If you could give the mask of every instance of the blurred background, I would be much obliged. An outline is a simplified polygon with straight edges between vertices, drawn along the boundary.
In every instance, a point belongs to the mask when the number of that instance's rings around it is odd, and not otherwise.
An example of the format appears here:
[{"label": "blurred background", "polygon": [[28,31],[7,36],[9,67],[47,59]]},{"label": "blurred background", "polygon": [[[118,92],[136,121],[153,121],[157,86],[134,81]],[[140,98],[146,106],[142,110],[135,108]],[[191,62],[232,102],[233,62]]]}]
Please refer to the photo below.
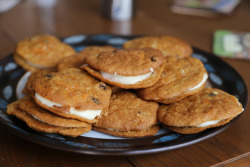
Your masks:
[{"label": "blurred background", "polygon": [[[193,45],[207,51],[211,51],[214,31],[221,29],[225,29],[246,32],[250,32],[250,1],[246,0],[237,1],[236,7],[230,12],[226,14],[222,14],[217,12],[213,15],[200,16],[200,13],[185,12],[181,12],[182,9],[173,9],[173,5],[178,2],[171,0],[137,0],[131,2],[135,8],[133,18],[126,21],[115,21],[103,15],[103,4],[108,4],[110,0],[73,0],[69,1],[65,0],[13,0],[12,5],[9,4],[9,9],[0,13],[0,23],[1,33],[0,35],[1,41],[5,41],[4,47],[9,47],[9,49],[0,49],[1,56],[14,49],[13,45],[26,37],[41,34],[51,34],[60,37],[79,34],[99,34],[106,33],[111,34],[134,35],[170,35],[184,39]],[[0,6],[3,7],[4,2],[11,2],[12,0],[0,0]]]}]

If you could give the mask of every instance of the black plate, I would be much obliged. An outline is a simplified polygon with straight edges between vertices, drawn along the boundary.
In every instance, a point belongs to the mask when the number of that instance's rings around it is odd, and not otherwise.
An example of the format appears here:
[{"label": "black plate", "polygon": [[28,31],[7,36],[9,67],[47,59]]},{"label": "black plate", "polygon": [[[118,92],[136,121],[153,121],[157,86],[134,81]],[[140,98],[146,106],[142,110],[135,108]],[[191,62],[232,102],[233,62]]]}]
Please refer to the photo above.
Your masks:
[{"label": "black plate", "polygon": [[[199,133],[190,135],[182,135],[164,129],[161,133],[151,137],[135,138],[96,138],[96,136],[80,136],[75,138],[67,137],[55,134],[50,134],[37,132],[27,127],[25,123],[16,118],[6,114],[6,105],[16,100],[16,90],[17,84],[25,72],[22,68],[17,65],[13,60],[13,56],[10,55],[0,61],[0,123],[1,125],[17,135],[28,140],[39,144],[57,149],[81,153],[87,154],[108,155],[128,155],[152,153],[171,150],[190,145],[209,138],[221,132],[230,126],[233,121],[221,127],[209,129]],[[209,82],[212,86],[223,90],[237,97],[245,109],[247,103],[247,88],[241,76],[230,66],[219,58],[211,54],[196,48],[193,48],[194,52],[193,56],[201,60],[209,73]],[[78,35],[61,39],[66,43],[70,44],[72,46],[78,51],[83,49],[84,47],[92,45],[112,45],[120,49],[123,43],[130,39],[135,38],[135,36],[124,36],[114,35],[101,34],[97,35]]]}]

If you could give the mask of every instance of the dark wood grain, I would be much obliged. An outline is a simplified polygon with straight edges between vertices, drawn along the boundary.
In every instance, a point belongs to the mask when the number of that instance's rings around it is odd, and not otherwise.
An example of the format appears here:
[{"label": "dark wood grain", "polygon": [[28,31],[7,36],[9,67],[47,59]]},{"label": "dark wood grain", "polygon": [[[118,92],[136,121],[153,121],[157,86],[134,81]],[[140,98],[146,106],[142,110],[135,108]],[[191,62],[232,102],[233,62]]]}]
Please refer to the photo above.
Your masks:
[{"label": "dark wood grain", "polygon": [[[54,7],[50,8],[39,7],[36,0],[23,0],[19,5],[7,12],[0,14],[0,58],[3,58],[13,51],[17,42],[28,36],[47,33],[61,37],[79,34],[98,34],[103,33],[129,35],[172,35],[183,39],[195,46],[212,53],[213,32],[218,29],[225,29],[250,32],[250,1],[243,0],[236,10],[232,15],[209,18],[203,17],[182,15],[172,13],[169,8],[171,4],[171,0],[138,0],[136,17],[133,20],[125,22],[113,22],[103,17],[100,11],[101,0],[59,0]],[[0,166],[7,167],[11,166],[30,167],[40,167],[49,166],[53,167],[80,166],[134,166],[139,167],[164,166],[203,166],[210,166],[233,160],[232,166],[249,166],[249,155],[244,157],[250,150],[250,130],[249,126],[250,118],[250,107],[248,106],[243,114],[225,131],[209,139],[196,144],[179,149],[166,152],[144,155],[115,157],[107,156],[94,156],[60,151],[32,143],[18,137],[4,129],[0,128]],[[225,61],[238,71],[245,81],[250,90],[250,61],[242,60],[228,59],[224,58]]]},{"label": "dark wood grain", "polygon": [[250,152],[249,152],[245,154],[243,154],[241,155],[227,160],[220,163],[216,164],[210,167],[221,167],[219,166],[233,167],[235,166],[240,167],[249,166],[250,162]]}]

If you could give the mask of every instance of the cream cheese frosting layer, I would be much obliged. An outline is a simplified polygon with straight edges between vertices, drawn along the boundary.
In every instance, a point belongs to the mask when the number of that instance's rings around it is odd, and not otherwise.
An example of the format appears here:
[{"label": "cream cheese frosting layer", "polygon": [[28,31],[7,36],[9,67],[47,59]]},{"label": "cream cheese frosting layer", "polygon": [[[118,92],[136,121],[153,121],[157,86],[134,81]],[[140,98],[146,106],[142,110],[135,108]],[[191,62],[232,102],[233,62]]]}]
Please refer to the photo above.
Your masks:
[{"label": "cream cheese frosting layer", "polygon": [[208,75],[209,74],[205,73],[201,82],[189,90],[194,90],[200,88],[206,81],[208,77]]},{"label": "cream cheese frosting layer", "polygon": [[202,123],[202,124],[195,126],[198,127],[205,127],[217,124],[220,120],[210,120],[212,121],[207,121]]},{"label": "cream cheese frosting layer", "polygon": [[150,73],[142,74],[144,75],[130,76],[125,76],[114,74],[107,73],[102,71],[100,71],[101,76],[108,80],[111,81],[124,84],[134,84],[138,82],[142,81],[150,77],[153,72],[153,70],[154,69],[150,68],[151,72]]},{"label": "cream cheese frosting layer", "polygon": [[[73,107],[70,107],[70,114],[76,115],[83,118],[90,120],[95,119],[96,116],[100,116],[100,115],[102,111],[103,110],[77,110]],[[43,104],[49,107],[53,108],[53,106],[63,107],[62,106],[64,105],[61,105],[61,104],[50,101],[50,100],[43,97],[37,93],[35,93],[35,98],[41,102]]]}]

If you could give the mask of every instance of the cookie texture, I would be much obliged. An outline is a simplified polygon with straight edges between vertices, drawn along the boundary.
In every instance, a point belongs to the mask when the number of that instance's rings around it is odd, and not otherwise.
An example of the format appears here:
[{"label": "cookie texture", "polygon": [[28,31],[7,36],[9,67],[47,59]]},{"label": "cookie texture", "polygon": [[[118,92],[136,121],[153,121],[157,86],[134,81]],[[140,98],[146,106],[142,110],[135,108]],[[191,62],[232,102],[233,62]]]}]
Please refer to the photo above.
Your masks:
[{"label": "cookie texture", "polygon": [[[94,56],[86,57],[85,61],[87,65],[81,67],[86,70],[89,74],[105,82],[118,87],[128,89],[133,89],[147,87],[152,85],[157,82],[163,69],[165,65],[164,57],[161,52],[155,49],[147,48],[141,49],[121,50],[117,50],[110,52],[104,52],[98,55],[99,56]],[[114,78],[128,77],[126,80],[134,80],[129,77],[139,77],[142,75],[148,75],[148,77],[141,80],[135,83],[126,83],[120,82]],[[103,72],[113,76],[113,78],[108,77],[104,77]]]},{"label": "cookie texture", "polygon": [[[97,80],[89,75],[88,73],[75,68],[69,68],[71,69],[66,69],[60,72],[53,72],[49,73],[37,78],[33,82],[32,87],[35,92],[34,99],[40,106],[64,117],[77,119],[89,122],[94,122],[97,118],[91,119],[85,119],[77,114],[84,114],[83,112],[87,110],[91,113],[95,112],[95,110],[101,110],[101,115],[105,113],[105,109],[108,107],[111,93],[111,88],[106,84]],[[39,100],[39,97],[45,98],[47,100]],[[45,102],[49,100],[50,105]],[[72,114],[73,109],[75,114]]]},{"label": "cookie texture", "polygon": [[12,103],[7,106],[7,113],[11,115],[15,116],[25,122],[31,128],[35,130],[40,132],[53,133],[57,133],[63,135],[70,136],[74,137],[79,136],[91,130],[90,126],[86,127],[63,127],[51,125],[43,122],[35,118],[31,115],[24,111],[19,108],[20,100],[18,100]]},{"label": "cookie texture", "polygon": [[169,36],[145,36],[147,37],[142,37],[133,39],[127,42],[123,45],[123,48],[127,49],[130,48],[142,48],[149,47],[153,48],[158,49],[162,52],[165,57],[169,56],[180,57],[180,58],[187,57],[191,55],[193,51],[191,45],[181,39],[175,37]]},{"label": "cookie texture", "polygon": [[86,57],[85,61],[88,66],[96,70],[106,72],[111,74],[115,74],[125,76],[132,76],[145,74],[151,72],[150,68],[155,69],[163,64],[164,60],[164,58],[161,52],[155,49],[148,48],[144,48],[142,49],[138,49],[120,50],[116,50],[108,52],[104,52],[99,54],[95,56],[92,56]]},{"label": "cookie texture", "polygon": [[156,134],[157,132],[158,134],[159,129],[160,129],[158,125],[154,125],[148,128],[148,129],[137,131],[122,131],[110,130],[98,127],[93,127],[92,129],[96,131],[97,131],[111,135],[121,137],[139,137],[152,136]]},{"label": "cookie texture", "polygon": [[132,92],[128,91],[120,91],[118,92],[113,94],[111,98],[110,106],[109,107],[107,116],[104,116],[100,118],[97,122],[93,124],[93,126],[108,130],[111,130],[114,135],[114,130],[116,133],[119,132],[144,131],[149,131],[146,133],[150,133],[148,128],[149,128],[156,124],[157,122],[157,111],[159,106],[158,103],[143,100],[136,96],[137,95]]},{"label": "cookie texture", "polygon": [[[242,106],[239,102],[237,98],[221,90],[214,88],[204,88],[202,91],[194,95],[188,97],[178,102],[168,105],[163,105],[159,107],[158,113],[158,117],[159,121],[163,123],[164,125],[169,126],[180,129],[181,128],[193,127],[201,127],[202,130],[212,127],[220,126],[229,121],[238,115],[243,111]],[[210,121],[216,121],[210,125],[206,126],[201,126],[206,122]],[[196,128],[195,134],[198,128]],[[189,129],[190,133],[191,133],[190,128]]]},{"label": "cookie texture", "polygon": [[78,53],[74,55],[70,56],[60,59],[57,65],[58,72],[59,71],[69,68],[80,68],[80,66],[84,64],[84,60],[86,56],[97,55],[102,52],[115,50],[115,48],[111,46],[88,46]]},{"label": "cookie texture", "polygon": [[153,100],[162,103],[168,104],[176,102],[186,97],[197,93],[202,90],[205,86],[206,81],[208,77],[208,74],[203,64],[199,59],[191,57],[182,58],[182,59],[175,57],[166,57],[166,64],[164,69],[158,82],[152,86],[144,89],[139,89],[137,92],[140,97],[147,100]]},{"label": "cookie texture", "polygon": [[37,36],[31,37],[19,42],[16,47],[15,52],[15,59],[20,66],[24,65],[25,64],[24,68],[30,70],[26,67],[32,66],[30,67],[35,68],[32,71],[35,69],[43,69],[48,68],[55,67],[60,59],[64,57],[72,55],[76,53],[72,47],[66,44],[61,42],[60,40],[53,36],[49,35],[39,35]]},{"label": "cookie texture", "polygon": [[86,47],[81,51],[78,53],[80,54],[88,56],[95,56],[103,52],[116,50],[116,48],[111,46],[106,45],[102,46],[92,45],[94,46],[88,46]]},{"label": "cookie texture", "polygon": [[39,77],[51,72],[55,72],[56,70],[53,68],[49,69],[39,70],[38,71],[32,72],[28,78],[28,80],[22,92],[27,95],[31,95],[35,93],[34,92],[32,85],[32,81],[33,82],[35,78]]},{"label": "cookie texture", "polygon": [[62,58],[58,61],[57,68],[57,69],[59,72],[65,69],[72,68],[80,68],[80,67],[84,62],[85,55],[79,54],[74,54],[76,55],[69,56]]}]

